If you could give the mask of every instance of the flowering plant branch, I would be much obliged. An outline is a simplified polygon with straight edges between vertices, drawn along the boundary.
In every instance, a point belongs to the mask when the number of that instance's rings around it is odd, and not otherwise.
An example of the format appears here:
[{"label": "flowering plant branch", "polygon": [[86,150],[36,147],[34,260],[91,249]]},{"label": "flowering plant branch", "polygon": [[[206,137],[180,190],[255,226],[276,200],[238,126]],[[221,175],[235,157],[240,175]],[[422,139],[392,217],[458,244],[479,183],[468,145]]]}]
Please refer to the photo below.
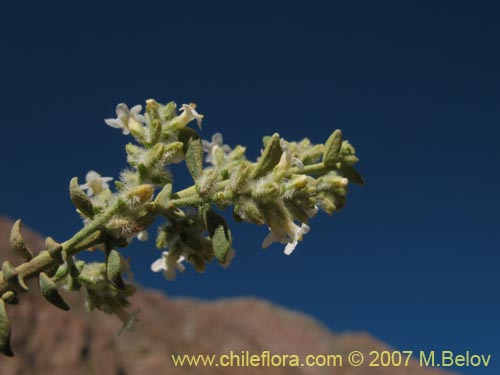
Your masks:
[{"label": "flowering plant branch", "polygon": [[[159,217],[165,222],[157,232],[156,247],[167,250],[151,266],[152,272],[162,271],[169,281],[185,269],[184,263],[191,263],[197,271],[203,272],[207,264],[215,259],[224,267],[228,267],[234,255],[231,232],[226,221],[216,210],[231,207],[235,221],[266,225],[270,231],[261,245],[267,249],[274,241],[285,245],[284,253],[290,255],[310,228],[307,222],[321,209],[330,214],[344,207],[348,182],[363,184],[363,179],[353,167],[358,160],[350,143],[342,139],[341,130],[334,131],[325,144],[314,145],[307,138],[297,143],[285,141],[277,133],[263,138],[263,151],[256,162],[247,161],[244,147],[238,146],[232,149],[223,143],[222,134],[216,133],[210,141],[201,140],[196,130],[186,126],[194,119],[200,129],[203,117],[198,113],[194,104],[182,105],[179,114],[174,102],[163,105],[148,99],[144,115],[140,104],[129,109],[123,102],[116,107],[116,118],[104,120],[106,124],[132,136],[137,141],[126,146],[128,169],[123,170],[113,192],[109,185],[113,178],[103,177],[93,170],[87,173],[84,185],[75,176],[70,183],[70,197],[84,223],[83,228],[67,241],[59,243],[48,236],[44,249],[35,256],[27,246],[21,234],[21,220],[16,221],[11,232],[11,247],[24,262],[16,266],[4,261],[0,275],[0,351],[7,356],[13,356],[10,344],[11,327],[6,312],[6,304],[17,304],[21,295],[29,290],[24,280],[38,278],[40,291],[49,302],[66,311],[69,307],[57,288],[73,291],[86,290],[86,307],[117,315],[124,322],[124,328],[131,329],[136,320],[135,313],[127,312],[127,298],[134,293],[134,287],[123,279],[129,267],[117,249],[126,246],[134,239],[148,240],[147,228]],[[192,187],[172,193],[173,177],[167,167],[184,161],[194,181]],[[74,257],[80,252],[97,250],[104,253],[104,262],[85,262]]]}]

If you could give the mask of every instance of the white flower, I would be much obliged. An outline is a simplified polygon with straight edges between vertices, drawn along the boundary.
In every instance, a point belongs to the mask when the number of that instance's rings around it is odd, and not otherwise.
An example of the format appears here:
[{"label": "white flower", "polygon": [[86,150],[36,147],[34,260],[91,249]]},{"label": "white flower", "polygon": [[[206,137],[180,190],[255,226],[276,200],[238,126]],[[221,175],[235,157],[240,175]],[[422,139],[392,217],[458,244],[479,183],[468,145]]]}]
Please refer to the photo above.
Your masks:
[{"label": "white flower", "polygon": [[275,202],[278,204],[270,210],[268,214],[267,221],[270,232],[265,238],[262,244],[262,248],[264,249],[268,247],[274,242],[278,242],[282,244],[287,244],[284,251],[286,255],[290,255],[293,252],[299,241],[301,241],[304,235],[310,231],[310,227],[303,222],[300,227],[294,223],[294,221],[284,213],[285,209],[282,202]]},{"label": "white flower", "polygon": [[150,269],[154,272],[164,271],[164,275],[167,280],[171,281],[175,279],[176,275],[176,269],[180,272],[185,272],[185,266],[181,263],[185,260],[185,256],[181,256],[177,259],[169,255],[169,251],[164,251],[166,252],[162,252],[162,257],[153,262]]},{"label": "white flower", "polygon": [[298,242],[302,240],[304,234],[306,234],[310,231],[310,227],[304,223],[299,227],[291,220],[286,223],[286,226],[280,227],[277,231],[276,228],[269,227],[270,233],[266,237],[263,242],[262,246],[264,249],[271,245],[274,242],[279,242],[286,245],[284,252],[286,255],[290,255],[294,250],[298,243]]},{"label": "white flower", "polygon": [[200,114],[196,111],[196,106],[193,102],[188,104],[183,104],[181,108],[180,107],[181,114],[172,120],[173,123],[175,123],[177,128],[181,128],[186,126],[192,120],[196,119],[198,127],[201,128],[202,120],[204,116]]},{"label": "white flower", "polygon": [[91,170],[87,173],[85,178],[86,180],[85,184],[80,185],[80,188],[86,190],[88,196],[96,195],[104,190],[109,188],[108,182],[114,179],[111,177],[103,177],[97,172]]},{"label": "white flower", "polygon": [[215,153],[218,148],[220,148],[226,153],[230,152],[231,148],[227,145],[223,145],[223,137],[221,133],[215,133],[212,137],[210,142],[206,140],[202,140],[203,149],[207,154],[205,161],[215,166]]},{"label": "white flower", "polygon": [[117,118],[113,119],[106,119],[104,120],[106,124],[114,128],[122,129],[122,134],[126,135],[130,133],[130,126],[135,122],[136,124],[141,123],[145,123],[146,121],[145,117],[140,113],[142,109],[142,105],[135,105],[129,110],[128,106],[123,103],[119,103],[116,108],[116,112]]}]

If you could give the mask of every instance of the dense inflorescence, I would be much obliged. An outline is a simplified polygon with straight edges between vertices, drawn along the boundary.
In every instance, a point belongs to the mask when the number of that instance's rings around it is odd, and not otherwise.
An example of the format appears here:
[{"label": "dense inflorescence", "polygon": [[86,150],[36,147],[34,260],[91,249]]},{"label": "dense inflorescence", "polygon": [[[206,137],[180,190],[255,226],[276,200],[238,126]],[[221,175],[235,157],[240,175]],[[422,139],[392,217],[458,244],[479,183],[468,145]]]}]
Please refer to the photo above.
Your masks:
[{"label": "dense inflorescence", "polygon": [[[0,275],[0,351],[6,355],[13,355],[10,345],[11,328],[4,305],[18,304],[20,295],[29,290],[24,280],[38,277],[40,290],[49,302],[65,311],[70,308],[58,291],[60,287],[70,291],[85,290],[88,310],[97,309],[117,316],[124,322],[124,328],[132,329],[135,322],[135,313],[129,313],[127,298],[135,292],[125,276],[130,270],[118,249],[126,246],[135,239],[145,241],[149,239],[148,228],[159,217],[163,222],[157,230],[156,245],[162,251],[159,259],[151,265],[152,272],[162,271],[167,280],[173,280],[188,262],[200,273],[214,258],[224,267],[229,266],[235,254],[230,227],[218,211],[231,208],[235,221],[267,226],[269,233],[263,238],[262,249],[276,242],[285,245],[284,253],[289,256],[310,229],[309,220],[322,210],[330,214],[344,207],[349,182],[363,184],[363,179],[353,166],[358,162],[353,146],[343,138],[340,130],[335,130],[324,144],[313,144],[307,139],[297,142],[289,142],[275,134],[263,138],[263,150],[255,163],[246,159],[245,147],[224,145],[222,134],[215,132],[210,141],[201,140],[197,131],[187,126],[193,120],[201,130],[203,115],[198,113],[194,104],[183,104],[179,112],[174,101],[164,105],[148,99],[144,114],[140,105],[130,108],[122,103],[116,107],[116,117],[104,120],[107,125],[121,130],[124,135],[131,135],[135,141],[126,145],[128,168],[123,170],[111,189],[112,177],[103,177],[95,171],[88,172],[83,184],[75,177],[70,182],[70,197],[83,221],[83,228],[67,241],[59,243],[49,237],[44,248],[35,256],[23,239],[20,219],[13,225],[10,245],[23,262],[17,266],[4,261]],[[173,193],[174,180],[168,165],[185,162],[194,182],[192,187]],[[75,254],[86,251],[103,251],[104,262],[86,262],[76,259]]]}]

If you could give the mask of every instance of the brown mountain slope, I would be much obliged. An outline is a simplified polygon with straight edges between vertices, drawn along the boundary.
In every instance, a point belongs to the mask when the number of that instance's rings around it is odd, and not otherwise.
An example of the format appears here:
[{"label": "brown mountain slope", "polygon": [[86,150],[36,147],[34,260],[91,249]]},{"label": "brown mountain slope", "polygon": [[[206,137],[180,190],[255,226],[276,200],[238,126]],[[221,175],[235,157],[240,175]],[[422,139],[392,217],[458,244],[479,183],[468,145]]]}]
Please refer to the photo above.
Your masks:
[{"label": "brown mountain slope", "polygon": [[[71,312],[63,312],[44,301],[37,290],[37,286],[31,283],[31,291],[23,296],[20,305],[9,309],[13,330],[12,346],[17,356],[12,359],[0,356],[0,374],[5,375],[77,375],[104,374],[108,375],[181,374],[276,374],[401,375],[444,375],[444,372],[419,367],[414,361],[406,368],[349,367],[346,360],[348,352],[358,349],[366,354],[372,350],[388,350],[388,347],[366,334],[333,334],[320,324],[307,316],[281,308],[269,303],[255,299],[237,299],[203,302],[186,299],[170,299],[157,292],[140,289],[132,299],[133,306],[140,308],[139,321],[135,332],[118,335],[120,323],[117,319],[99,312],[88,313],[84,311],[81,295],[69,295],[67,299],[72,307]],[[225,354],[232,350],[236,353],[246,350],[254,354],[267,350],[274,354],[298,354],[303,360],[307,354],[339,354],[346,355],[342,367],[228,367],[175,367],[170,354]],[[8,243],[11,221],[0,218],[0,256],[3,261],[7,257],[14,261]],[[44,245],[41,237],[25,229],[24,234],[33,249],[39,249]]]}]

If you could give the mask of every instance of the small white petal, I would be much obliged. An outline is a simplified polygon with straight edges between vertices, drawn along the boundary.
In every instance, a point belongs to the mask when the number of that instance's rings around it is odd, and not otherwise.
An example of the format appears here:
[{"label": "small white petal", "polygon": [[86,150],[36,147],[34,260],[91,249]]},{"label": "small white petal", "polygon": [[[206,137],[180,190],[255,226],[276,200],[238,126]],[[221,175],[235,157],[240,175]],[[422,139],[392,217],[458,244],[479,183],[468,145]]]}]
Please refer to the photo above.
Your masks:
[{"label": "small white petal", "polygon": [[212,142],[213,144],[222,145],[223,143],[223,137],[221,133],[217,132],[212,137]]},{"label": "small white petal", "polygon": [[134,116],[135,120],[140,123],[144,124],[147,123],[146,117],[145,116],[141,114],[138,114]]},{"label": "small white petal", "polygon": [[154,272],[159,272],[167,269],[165,258],[162,255],[162,257],[158,259],[154,262],[151,265],[151,270]]},{"label": "small white petal", "polygon": [[288,243],[285,248],[284,252],[286,255],[290,255],[294,250],[298,243],[297,241],[293,241],[295,242]]},{"label": "small white petal", "polygon": [[104,122],[108,125],[114,128],[120,128],[124,127],[122,121],[118,119],[114,119],[108,118],[110,119],[105,119]]},{"label": "small white petal", "polygon": [[206,140],[202,140],[203,151],[204,150],[206,152],[210,151],[211,147],[211,142],[210,142]]},{"label": "small white petal", "polygon": [[128,118],[130,112],[127,105],[124,103],[119,103],[116,108],[116,113],[119,119],[120,118],[124,117]]},{"label": "small white petal", "polygon": [[101,177],[101,175],[95,171],[91,170],[86,174],[85,180],[88,181],[96,179]]},{"label": "small white petal", "polygon": [[137,105],[133,106],[130,110],[130,113],[134,115],[136,115],[140,113],[142,109],[142,105]]}]

